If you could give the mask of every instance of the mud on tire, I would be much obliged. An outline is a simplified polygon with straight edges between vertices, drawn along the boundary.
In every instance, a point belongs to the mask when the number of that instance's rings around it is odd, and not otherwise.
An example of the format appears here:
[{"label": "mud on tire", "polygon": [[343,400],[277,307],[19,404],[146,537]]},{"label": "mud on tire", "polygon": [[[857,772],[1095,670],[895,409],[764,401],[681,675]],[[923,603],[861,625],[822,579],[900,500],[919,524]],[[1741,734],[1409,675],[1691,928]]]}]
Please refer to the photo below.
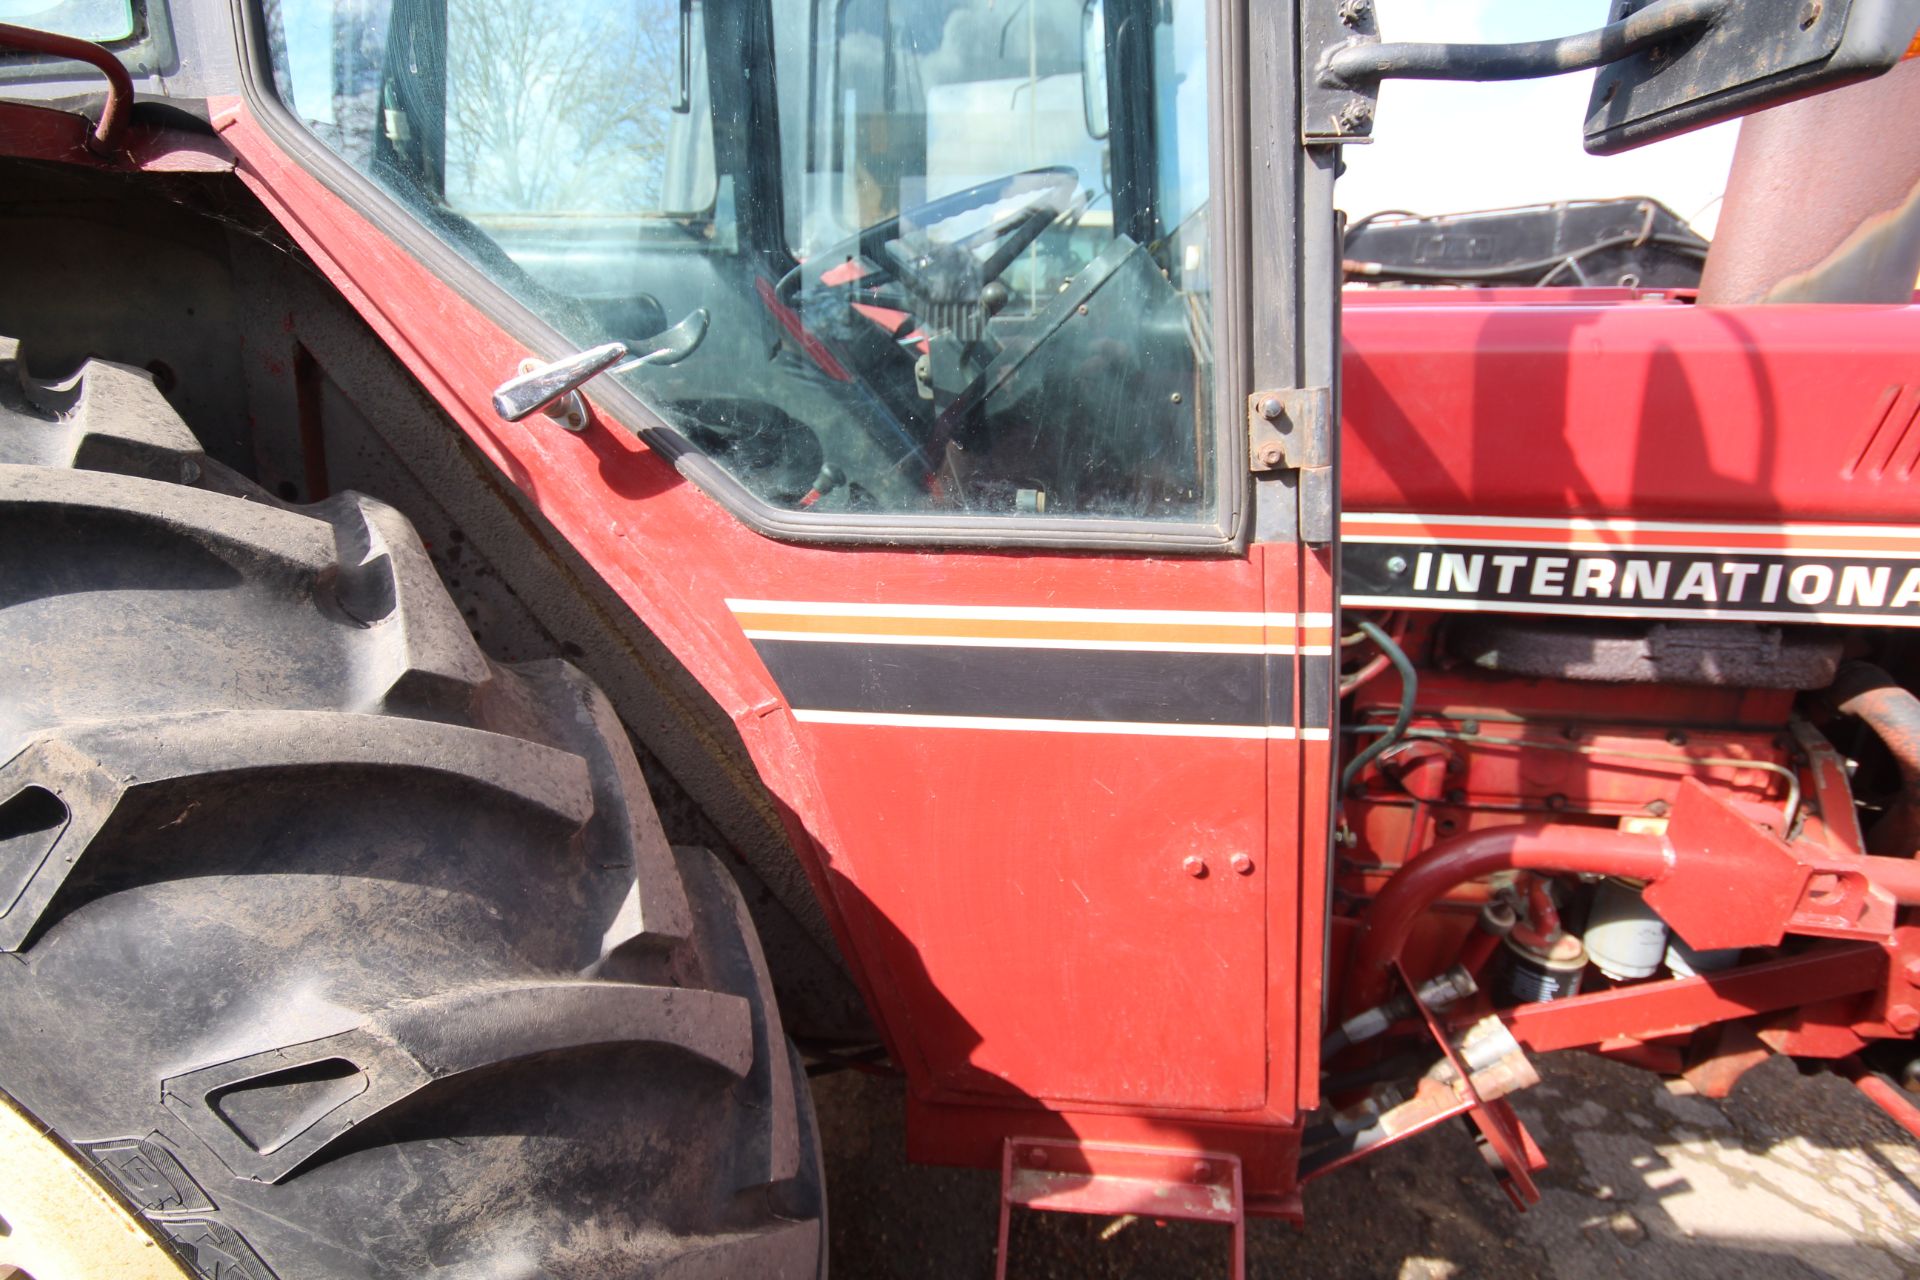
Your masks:
[{"label": "mud on tire", "polygon": [[0,344],[0,953],[0,1089],[69,1144],[201,1275],[222,1277],[812,1276],[823,1270],[818,1157],[805,1085],[779,1027],[759,950],[733,882],[706,852],[667,847],[622,728],[597,688],[559,661],[503,668],[479,651],[410,526],[395,510],[355,493],[292,507],[205,456],[143,372],[97,360],[57,385],[26,378],[10,342]]}]

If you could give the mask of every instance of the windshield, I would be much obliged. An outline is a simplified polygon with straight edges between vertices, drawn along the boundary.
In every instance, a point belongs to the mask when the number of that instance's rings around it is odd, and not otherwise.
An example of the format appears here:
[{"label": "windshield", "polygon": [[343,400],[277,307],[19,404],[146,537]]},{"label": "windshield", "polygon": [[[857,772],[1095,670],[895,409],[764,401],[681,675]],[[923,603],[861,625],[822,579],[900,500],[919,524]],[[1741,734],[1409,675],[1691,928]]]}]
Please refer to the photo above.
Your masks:
[{"label": "windshield", "polygon": [[318,136],[416,210],[421,222],[582,347],[617,339],[642,355],[665,343],[673,353],[615,373],[683,437],[766,502],[795,512],[1214,521],[1219,492],[1211,360],[1204,0],[770,0],[766,8],[688,0],[265,0],[279,93]]}]

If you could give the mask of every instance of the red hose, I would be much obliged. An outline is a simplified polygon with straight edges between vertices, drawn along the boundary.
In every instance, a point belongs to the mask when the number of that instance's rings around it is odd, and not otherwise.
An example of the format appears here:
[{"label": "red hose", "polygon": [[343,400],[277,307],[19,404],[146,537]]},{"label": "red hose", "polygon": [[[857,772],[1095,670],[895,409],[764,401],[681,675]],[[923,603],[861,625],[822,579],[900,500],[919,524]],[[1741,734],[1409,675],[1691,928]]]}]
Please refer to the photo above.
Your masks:
[{"label": "red hose", "polygon": [[1842,1066],[1858,1088],[1893,1120],[1916,1138],[1920,1138],[1920,1109],[1911,1095],[1865,1067],[1856,1060]]},{"label": "red hose", "polygon": [[1363,917],[1348,983],[1346,1010],[1351,1014],[1377,1005],[1390,994],[1392,969],[1416,921],[1437,901],[1457,885],[1503,871],[1516,870],[1622,876],[1652,882],[1664,877],[1672,865],[1673,850],[1664,837],[1623,833],[1615,829],[1567,824],[1525,824],[1469,832],[1439,843],[1395,874],[1376,896]]},{"label": "red hose", "polygon": [[127,121],[133,103],[134,91],[131,77],[124,65],[107,49],[93,42],[0,22],[0,47],[80,61],[93,67],[108,79],[108,89],[100,118],[88,143],[92,150],[103,153],[112,151]]}]

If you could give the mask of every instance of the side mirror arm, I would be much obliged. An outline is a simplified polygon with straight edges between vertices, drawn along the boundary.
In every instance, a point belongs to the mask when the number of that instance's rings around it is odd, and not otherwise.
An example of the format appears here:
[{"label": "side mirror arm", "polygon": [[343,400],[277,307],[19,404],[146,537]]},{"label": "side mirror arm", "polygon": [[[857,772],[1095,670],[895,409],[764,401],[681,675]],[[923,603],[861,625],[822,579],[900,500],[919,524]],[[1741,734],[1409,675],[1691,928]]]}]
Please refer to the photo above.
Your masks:
[{"label": "side mirror arm", "polygon": [[1733,0],[1657,0],[1652,4],[1602,28],[1554,39],[1504,44],[1401,43],[1354,40],[1330,50],[1318,70],[1320,83],[1327,88],[1352,88],[1390,78],[1454,81],[1494,81],[1548,77],[1597,67],[1623,59],[1660,42],[1706,30],[1726,14]]}]

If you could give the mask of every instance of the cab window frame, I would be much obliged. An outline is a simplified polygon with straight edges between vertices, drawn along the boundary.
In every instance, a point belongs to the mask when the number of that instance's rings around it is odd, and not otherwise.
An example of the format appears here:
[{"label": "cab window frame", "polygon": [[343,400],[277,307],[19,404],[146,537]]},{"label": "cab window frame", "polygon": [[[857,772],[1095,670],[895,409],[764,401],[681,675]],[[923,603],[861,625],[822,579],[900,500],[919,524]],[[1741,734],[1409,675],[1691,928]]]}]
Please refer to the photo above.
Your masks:
[{"label": "cab window frame", "polygon": [[[996,514],[974,515],[796,510],[766,502],[617,379],[599,379],[588,389],[610,426],[631,432],[748,529],[776,541],[818,545],[1130,552],[1188,556],[1244,556],[1252,537],[1252,476],[1247,464],[1247,345],[1254,321],[1249,289],[1233,283],[1214,288],[1210,302],[1218,357],[1213,368],[1214,504],[1193,520]],[[316,136],[277,95],[262,0],[233,0],[242,98],[269,137],[294,161],[535,356],[554,360],[579,349],[577,344],[441,237],[416,212]],[[1249,188],[1229,171],[1228,155],[1246,135],[1245,0],[1206,0],[1210,81],[1208,139],[1209,252],[1215,281],[1239,282],[1251,279]],[[774,76],[721,79],[712,68],[720,13],[735,7],[715,4],[706,24],[707,56],[714,100],[737,94],[741,117],[762,144],[734,148],[715,130],[716,178],[754,183],[772,198],[736,201],[740,252],[793,263],[788,246]],[[774,54],[772,0],[738,6],[748,36],[769,65]]]}]

